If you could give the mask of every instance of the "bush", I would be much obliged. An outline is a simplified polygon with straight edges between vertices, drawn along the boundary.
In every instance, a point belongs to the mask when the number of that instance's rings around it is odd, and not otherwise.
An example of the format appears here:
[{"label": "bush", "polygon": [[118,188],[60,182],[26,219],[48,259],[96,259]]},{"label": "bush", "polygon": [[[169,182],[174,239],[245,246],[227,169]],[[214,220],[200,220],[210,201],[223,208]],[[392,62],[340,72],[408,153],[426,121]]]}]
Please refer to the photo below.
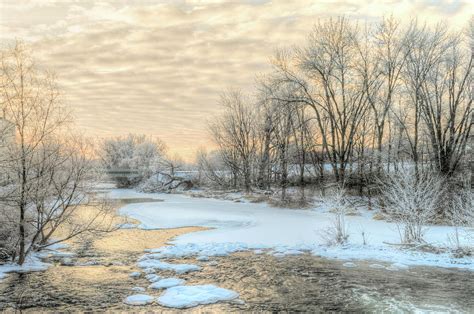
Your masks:
[{"label": "bush", "polygon": [[348,204],[347,200],[345,196],[345,192],[343,188],[338,188],[331,192],[327,197],[323,198],[323,206],[328,209],[329,212],[333,213],[334,216],[331,223],[331,226],[326,229],[322,235],[324,239],[328,245],[342,245],[347,243],[349,238],[348,227],[345,221],[345,217],[348,211]]},{"label": "bush", "polygon": [[417,174],[413,169],[400,169],[398,172],[386,174],[382,180],[380,178],[381,190],[386,206],[387,213],[397,224],[399,228],[401,241],[405,244],[420,243],[425,243],[424,234],[427,228],[426,225],[434,218],[439,201],[439,197],[443,192],[442,184],[443,180],[435,174],[427,171],[421,171]]}]

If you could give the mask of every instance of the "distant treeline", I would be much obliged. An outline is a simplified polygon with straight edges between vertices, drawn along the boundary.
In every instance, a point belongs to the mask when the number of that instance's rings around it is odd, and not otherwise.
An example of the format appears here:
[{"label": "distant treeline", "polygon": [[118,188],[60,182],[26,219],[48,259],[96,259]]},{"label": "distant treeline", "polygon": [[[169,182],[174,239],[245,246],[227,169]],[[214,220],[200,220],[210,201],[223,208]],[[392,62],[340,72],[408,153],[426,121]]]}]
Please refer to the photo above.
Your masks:
[{"label": "distant treeline", "polygon": [[414,21],[404,24],[390,17],[377,23],[364,25],[342,18],[317,21],[304,46],[278,50],[272,58],[272,71],[258,79],[255,96],[250,97],[239,91],[224,92],[220,101],[224,112],[210,122],[210,133],[218,148],[211,152],[200,151],[198,158],[201,172],[208,183],[223,187],[260,188],[281,187],[283,198],[291,177],[293,183],[303,185],[311,181],[323,182],[329,180],[345,186],[352,184],[362,187],[371,185],[388,171],[395,171],[403,166],[409,166],[416,174],[423,168],[451,180],[466,166],[469,154],[469,137],[473,123],[473,62],[474,26],[473,20],[462,33],[452,31],[447,25],[427,26]]}]

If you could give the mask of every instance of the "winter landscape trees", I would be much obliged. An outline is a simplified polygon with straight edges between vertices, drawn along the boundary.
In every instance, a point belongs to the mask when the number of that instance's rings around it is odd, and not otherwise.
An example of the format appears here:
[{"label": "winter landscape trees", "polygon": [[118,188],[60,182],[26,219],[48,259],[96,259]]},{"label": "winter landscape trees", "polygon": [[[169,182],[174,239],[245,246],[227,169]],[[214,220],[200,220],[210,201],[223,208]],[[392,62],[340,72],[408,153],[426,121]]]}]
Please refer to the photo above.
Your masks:
[{"label": "winter landscape trees", "polygon": [[[88,141],[69,132],[68,127],[70,120],[69,110],[62,104],[53,75],[38,69],[25,46],[18,42],[12,49],[2,52],[0,72],[1,83],[0,96],[5,124],[9,127],[2,149],[2,160],[0,166],[7,179],[3,183],[0,193],[1,211],[0,215],[2,223],[0,230],[2,237],[0,247],[5,254],[14,260],[18,257],[18,264],[23,264],[28,254],[38,249],[73,237],[97,229],[97,224],[110,214],[105,207],[98,211],[90,220],[79,223],[75,216],[76,210],[88,200],[92,185],[98,177],[96,168],[90,158],[92,147]],[[68,229],[61,238],[53,239],[59,226]]]},{"label": "winter landscape trees", "polygon": [[[178,174],[185,164],[179,156],[170,157],[164,142],[155,137],[132,135],[103,139],[98,150],[89,142],[69,131],[71,116],[63,104],[53,75],[38,69],[21,43],[3,53],[1,62],[2,150],[3,187],[1,193],[4,249],[21,264],[30,251],[52,243],[53,235],[59,226],[72,223],[75,210],[87,200],[87,194],[101,169],[109,173],[124,171],[133,174],[114,177],[120,186],[133,186],[145,191],[168,191],[197,184],[214,187],[275,192],[284,205],[290,201],[287,191],[290,186],[312,185],[324,191],[327,186],[336,186],[341,191],[353,190],[370,199],[376,194],[381,208],[402,227],[402,242],[423,242],[423,226],[437,219],[455,219],[458,224],[471,222],[470,182],[467,175],[473,119],[472,91],[473,79],[472,26],[461,35],[453,34],[446,25],[428,26],[415,22],[403,23],[393,18],[386,18],[375,24],[361,24],[342,17],[317,21],[303,46],[277,50],[272,59],[272,71],[259,77],[254,96],[233,89],[222,94],[220,104],[222,111],[209,125],[209,132],[216,146],[214,152],[201,151],[195,160],[199,176],[192,179]],[[70,228],[68,238],[98,227],[92,223]],[[462,193],[451,193],[455,187],[462,187]],[[300,206],[304,204],[304,189],[302,189]]]},{"label": "winter landscape trees", "polygon": [[[340,186],[358,188],[360,194],[370,193],[379,186],[378,178],[402,175],[404,168],[414,169],[415,182],[421,181],[425,172],[442,177],[446,184],[455,186],[468,175],[470,154],[466,153],[473,123],[472,87],[473,83],[472,23],[461,35],[453,32],[446,25],[428,26],[414,21],[403,23],[389,16],[374,24],[361,24],[343,17],[317,21],[304,46],[278,50],[272,59],[273,71],[260,78],[256,87],[259,92],[252,97],[239,97],[238,104],[243,110],[223,113],[218,119],[220,127],[213,124],[211,134],[218,146],[217,154],[221,160],[219,172],[214,171],[209,181],[224,182],[226,174],[232,173],[232,186],[263,188],[280,185],[283,200],[289,180],[294,185],[303,185],[307,182],[335,182]],[[239,115],[252,125],[232,130]]]}]

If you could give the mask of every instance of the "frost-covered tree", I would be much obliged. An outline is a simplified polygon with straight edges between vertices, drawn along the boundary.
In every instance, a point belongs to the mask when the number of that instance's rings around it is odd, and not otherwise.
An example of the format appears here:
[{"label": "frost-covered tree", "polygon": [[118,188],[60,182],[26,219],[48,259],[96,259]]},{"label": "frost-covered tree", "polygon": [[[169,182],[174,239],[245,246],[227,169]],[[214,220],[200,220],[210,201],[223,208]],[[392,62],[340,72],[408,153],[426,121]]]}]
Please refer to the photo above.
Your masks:
[{"label": "frost-covered tree", "polygon": [[397,224],[399,228],[401,241],[405,244],[420,243],[425,243],[424,235],[428,224],[435,216],[437,208],[439,204],[439,199],[443,191],[443,180],[436,174],[427,170],[420,171],[416,172],[414,169],[400,168],[397,172],[387,173],[380,181],[382,195],[385,201],[387,211],[391,217]]},{"label": "frost-covered tree", "polygon": [[157,167],[161,165],[165,157],[166,145],[160,139],[143,135],[130,134],[124,137],[118,137],[106,139],[101,143],[100,154],[104,168],[108,170],[130,170],[138,172],[138,176],[133,183],[129,180],[123,184],[127,185],[139,182],[149,177],[157,171]]},{"label": "frost-covered tree", "polygon": [[256,113],[248,99],[246,99],[239,91],[231,91],[222,95],[221,100],[221,105],[224,109],[223,114],[216,118],[210,126],[211,135],[218,146],[221,154],[226,163],[236,177],[243,179],[243,185],[246,191],[250,191],[252,182],[252,171],[258,144],[256,125],[257,124]]},{"label": "frost-covered tree", "polygon": [[0,71],[0,100],[5,118],[13,127],[16,137],[9,141],[4,152],[5,157],[1,165],[3,171],[9,173],[9,180],[0,192],[1,210],[2,219],[15,229],[9,240],[13,240],[12,257],[20,264],[24,264],[27,254],[51,243],[49,241],[59,227],[71,223],[77,224],[65,238],[70,238],[86,231],[92,226],[94,221],[100,214],[82,222],[73,219],[75,211],[86,199],[88,188],[95,177],[95,171],[89,158],[91,149],[78,137],[69,137],[67,132],[70,121],[69,110],[60,100],[59,92],[56,86],[54,76],[37,68],[24,45],[18,42],[12,49],[2,52]]}]

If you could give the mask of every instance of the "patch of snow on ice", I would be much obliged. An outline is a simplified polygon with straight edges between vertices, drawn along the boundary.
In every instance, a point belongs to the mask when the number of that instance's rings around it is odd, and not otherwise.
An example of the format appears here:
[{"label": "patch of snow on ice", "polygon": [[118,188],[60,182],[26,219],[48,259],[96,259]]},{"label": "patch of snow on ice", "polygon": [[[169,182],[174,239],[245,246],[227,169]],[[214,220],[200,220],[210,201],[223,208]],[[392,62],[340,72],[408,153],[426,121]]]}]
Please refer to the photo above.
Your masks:
[{"label": "patch of snow on ice", "polygon": [[216,303],[220,301],[227,301],[235,299],[239,297],[239,294],[231,290],[220,288],[213,285],[197,285],[195,286],[178,286],[167,289],[158,299],[159,304],[167,307],[178,308],[188,308],[203,304],[209,304]]},{"label": "patch of snow on ice", "polygon": [[406,265],[401,263],[394,263],[390,266],[395,267],[399,269],[407,269],[410,267]]},{"label": "patch of snow on ice", "polygon": [[177,258],[193,256],[225,256],[240,251],[245,251],[251,248],[251,247],[244,243],[232,242],[234,243],[214,243],[199,243],[197,244],[191,243],[169,246],[165,246],[160,248],[148,250],[149,254],[142,256],[139,260],[167,258]]},{"label": "patch of snow on ice", "polygon": [[286,255],[298,255],[305,254],[302,251],[298,250],[286,250],[288,251],[284,251],[283,254]]},{"label": "patch of snow on ice", "polygon": [[141,268],[154,268],[162,270],[171,270],[179,274],[181,274],[193,271],[197,271],[201,269],[199,266],[191,264],[172,264],[153,259],[144,259],[146,260],[139,261],[137,265]]},{"label": "patch of snow on ice", "polygon": [[185,282],[185,280],[177,278],[165,278],[151,284],[148,288],[153,289],[159,289],[168,288],[176,286],[183,285]]},{"label": "patch of snow on ice", "polygon": [[342,265],[345,267],[351,268],[356,267],[357,267],[357,265],[351,262],[347,262]]},{"label": "patch of snow on ice", "polygon": [[148,304],[153,303],[153,302],[155,298],[151,296],[143,294],[138,294],[134,295],[127,297],[124,301],[125,304],[137,306],[138,305],[144,305]]},{"label": "patch of snow on ice", "polygon": [[5,278],[7,273],[26,273],[31,272],[44,271],[52,265],[41,261],[37,254],[30,254],[23,265],[19,265],[15,263],[8,263],[0,265],[0,279]]},{"label": "patch of snow on ice", "polygon": [[207,256],[199,256],[195,259],[198,261],[209,261],[209,257]]},{"label": "patch of snow on ice", "polygon": [[149,275],[145,275],[147,276],[145,277],[148,281],[153,283],[158,281],[161,280],[161,276],[154,274],[147,274]]}]

